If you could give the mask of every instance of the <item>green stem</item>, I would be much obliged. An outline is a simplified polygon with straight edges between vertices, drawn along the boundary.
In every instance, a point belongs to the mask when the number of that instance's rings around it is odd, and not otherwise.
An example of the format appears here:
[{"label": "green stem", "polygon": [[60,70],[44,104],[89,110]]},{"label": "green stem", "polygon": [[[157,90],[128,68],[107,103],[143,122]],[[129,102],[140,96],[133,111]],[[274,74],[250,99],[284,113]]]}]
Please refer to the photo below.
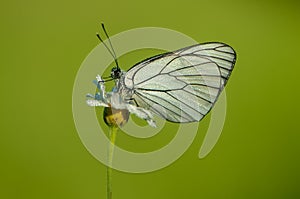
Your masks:
[{"label": "green stem", "polygon": [[107,175],[107,199],[112,199],[112,166],[113,156],[114,148],[115,144],[116,134],[118,130],[118,127],[110,127],[109,136],[110,142],[108,152],[108,158]]}]

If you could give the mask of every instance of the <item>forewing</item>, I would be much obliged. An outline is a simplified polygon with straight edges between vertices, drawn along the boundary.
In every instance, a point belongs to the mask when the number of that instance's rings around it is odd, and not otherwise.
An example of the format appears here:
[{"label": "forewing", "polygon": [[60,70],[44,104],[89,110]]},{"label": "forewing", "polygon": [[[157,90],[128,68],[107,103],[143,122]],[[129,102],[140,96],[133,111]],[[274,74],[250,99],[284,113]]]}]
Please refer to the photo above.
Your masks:
[{"label": "forewing", "polygon": [[145,60],[135,65],[126,73],[124,81],[126,88],[134,90],[133,98],[138,106],[147,108],[169,121],[176,122],[187,122],[200,121],[210,110],[216,101],[221,91],[225,85],[230,75],[234,65],[236,57],[234,50],[228,45],[221,43],[208,43],[204,44],[200,44],[181,49],[176,51],[159,55]]}]

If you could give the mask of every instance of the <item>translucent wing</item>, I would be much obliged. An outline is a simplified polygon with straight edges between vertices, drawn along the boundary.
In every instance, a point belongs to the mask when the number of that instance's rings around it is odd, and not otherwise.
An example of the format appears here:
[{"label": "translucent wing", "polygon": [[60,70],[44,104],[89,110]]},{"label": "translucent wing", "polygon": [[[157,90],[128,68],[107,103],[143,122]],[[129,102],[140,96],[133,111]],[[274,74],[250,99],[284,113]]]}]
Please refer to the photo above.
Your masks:
[{"label": "translucent wing", "polygon": [[188,47],[172,52],[161,54],[145,60],[135,65],[125,74],[124,83],[126,87],[134,92],[132,97],[138,106],[147,108],[157,114],[169,121],[174,122],[189,122],[200,121],[210,110],[216,101],[219,95],[226,83],[234,66],[236,58],[236,52],[229,46],[222,43],[205,43]]}]

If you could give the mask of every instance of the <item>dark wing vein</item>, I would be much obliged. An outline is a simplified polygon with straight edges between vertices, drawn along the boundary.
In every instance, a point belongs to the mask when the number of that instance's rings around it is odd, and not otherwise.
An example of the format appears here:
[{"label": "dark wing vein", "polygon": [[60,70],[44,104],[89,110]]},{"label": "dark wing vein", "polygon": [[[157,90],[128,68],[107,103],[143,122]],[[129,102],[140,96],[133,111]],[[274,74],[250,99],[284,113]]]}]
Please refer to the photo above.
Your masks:
[{"label": "dark wing vein", "polygon": [[[165,116],[160,113],[157,109],[152,106],[147,102],[137,93],[135,93],[136,96],[142,101],[144,102],[141,102],[145,104],[143,105],[145,105],[152,108],[152,110],[163,118],[165,118]],[[139,104],[136,100],[136,104],[140,107],[144,107],[142,106],[140,106],[144,104]]]},{"label": "dark wing vein", "polygon": [[[184,118],[181,114],[174,111],[169,108],[162,105],[151,99],[143,94],[139,92],[134,93],[138,95],[139,95],[159,106],[160,106],[176,115],[180,118],[181,117],[183,117],[185,120],[190,121],[191,118],[192,119],[194,120],[195,119],[191,117],[188,113],[176,106],[170,102],[164,99],[157,96],[153,95],[149,93],[146,94],[149,95],[154,98],[161,100],[165,102],[171,106],[175,108],[175,110],[179,110],[179,112],[181,112],[186,113],[184,114],[190,118],[190,119],[189,119],[185,117]],[[153,108],[153,106],[150,106],[150,108]],[[179,100],[177,99],[176,99],[177,101]],[[149,106],[149,103],[148,104]]]},{"label": "dark wing vein", "polygon": [[175,96],[168,92],[167,93],[167,94],[176,100],[190,108],[196,112],[202,114],[200,115],[205,115],[203,114],[199,111],[187,104],[183,101],[179,99]]}]

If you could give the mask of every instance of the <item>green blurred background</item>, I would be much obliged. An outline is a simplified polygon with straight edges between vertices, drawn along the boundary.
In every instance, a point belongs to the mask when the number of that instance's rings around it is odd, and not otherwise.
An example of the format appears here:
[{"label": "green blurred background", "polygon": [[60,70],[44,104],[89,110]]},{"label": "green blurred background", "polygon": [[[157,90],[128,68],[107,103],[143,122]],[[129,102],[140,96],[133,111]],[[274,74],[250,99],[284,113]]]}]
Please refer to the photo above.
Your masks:
[{"label": "green blurred background", "polygon": [[[198,135],[189,150],[175,163],[161,170],[145,174],[131,174],[114,171],[113,176],[114,199],[193,198],[217,199],[232,198],[300,198],[300,170],[299,99],[299,85],[300,5],[299,1],[239,1],[235,0],[223,1],[137,1],[39,1],[35,0],[21,1],[1,1],[1,70],[0,87],[1,93],[0,158],[0,198],[77,198],[106,198],[106,168],[89,154],[81,142],[75,128],[72,116],[72,88],[76,73],[85,57],[98,43],[94,33],[99,30],[99,22],[104,20],[111,35],[133,28],[150,26],[170,28],[188,35],[200,42],[213,41],[223,41],[233,46],[238,54],[237,64],[226,89],[228,102],[227,119],[221,137],[213,151],[203,160],[198,159],[198,153],[205,131],[200,129]],[[205,130],[209,121],[208,117],[201,124]],[[129,149],[134,150],[133,146],[128,142]],[[126,55],[122,64],[126,66]],[[137,55],[136,62],[141,59]],[[131,53],[130,60],[134,59]]]}]

